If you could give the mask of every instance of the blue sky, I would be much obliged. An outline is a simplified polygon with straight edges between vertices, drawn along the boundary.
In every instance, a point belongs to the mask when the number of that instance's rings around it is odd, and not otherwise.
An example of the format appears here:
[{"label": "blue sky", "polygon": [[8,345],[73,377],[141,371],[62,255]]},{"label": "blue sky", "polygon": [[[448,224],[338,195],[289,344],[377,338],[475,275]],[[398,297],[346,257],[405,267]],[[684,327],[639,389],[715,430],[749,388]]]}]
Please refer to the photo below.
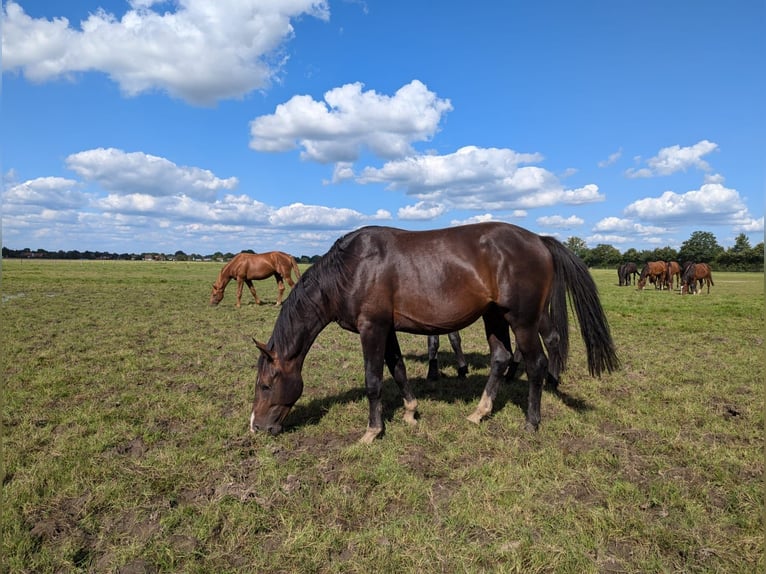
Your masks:
[{"label": "blue sky", "polygon": [[306,0],[52,1],[3,1],[2,44],[2,244],[13,249],[188,252],[197,253],[282,250],[298,255],[322,254],[342,234],[368,223],[424,230],[490,219],[510,222],[563,240],[576,235],[592,247],[604,242],[621,250],[680,246],[695,230],[711,231],[725,248],[744,232],[753,246],[764,239],[764,30],[766,6],[761,0],[726,3],[715,0],[459,2]]}]

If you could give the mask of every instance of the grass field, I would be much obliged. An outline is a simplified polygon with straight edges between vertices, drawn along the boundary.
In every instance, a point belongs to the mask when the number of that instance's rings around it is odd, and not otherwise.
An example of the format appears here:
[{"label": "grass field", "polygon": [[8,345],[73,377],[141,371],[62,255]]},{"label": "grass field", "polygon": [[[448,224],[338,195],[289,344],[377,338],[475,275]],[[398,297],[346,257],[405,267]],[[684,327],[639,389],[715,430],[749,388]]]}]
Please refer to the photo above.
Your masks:
[{"label": "grass field", "polygon": [[[2,261],[3,461],[2,554],[3,572],[332,572],[742,572],[765,571],[763,523],[764,493],[764,275],[715,273],[712,293],[692,296],[617,286],[616,271],[593,271],[624,368],[599,380],[588,377],[580,334],[574,334],[570,362],[558,393],[544,392],[540,432],[524,432],[525,378],[503,385],[490,418],[478,426],[467,421],[480,396],[489,368],[480,323],[462,331],[470,369],[468,380],[458,381],[449,345],[444,337],[440,357],[444,376],[437,382],[426,381],[426,337],[402,335],[400,340],[419,401],[420,424],[412,429],[401,420],[403,409],[392,379],[385,380],[387,434],[369,446],[357,444],[368,422],[359,337],[332,325],[320,334],[304,365],[305,390],[280,436],[252,435],[246,430],[258,356],[251,337],[267,340],[279,310],[272,304],[255,306],[246,291],[241,309],[234,309],[234,284],[219,307],[208,307],[210,287],[222,265],[201,263]],[[277,286],[270,280],[256,283],[261,298],[273,304]]]}]

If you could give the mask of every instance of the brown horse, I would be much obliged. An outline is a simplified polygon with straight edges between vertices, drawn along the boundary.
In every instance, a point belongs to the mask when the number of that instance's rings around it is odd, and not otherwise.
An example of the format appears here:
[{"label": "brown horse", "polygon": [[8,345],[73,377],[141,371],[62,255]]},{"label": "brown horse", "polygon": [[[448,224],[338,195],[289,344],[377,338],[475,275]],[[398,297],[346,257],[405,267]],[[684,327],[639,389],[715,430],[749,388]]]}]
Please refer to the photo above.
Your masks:
[{"label": "brown horse", "polygon": [[490,374],[480,401],[469,420],[478,423],[492,412],[493,401],[512,357],[509,326],[525,364],[529,387],[526,429],[535,430],[539,427],[542,385],[549,364],[540,338],[556,338],[556,361],[565,366],[569,348],[568,299],[576,314],[584,342],[589,372],[594,376],[617,369],[619,362],[595,284],[586,265],[557,239],[537,235],[511,224],[488,222],[445,229],[413,232],[384,227],[365,227],[342,237],[304,275],[282,307],[268,343],[255,342],[261,353],[258,360],[254,399],[250,419],[250,431],[262,430],[275,434],[281,432],[285,418],[303,391],[302,369],[306,355],[319,333],[331,322],[360,335],[365,367],[365,382],[369,405],[368,429],[360,441],[368,444],[384,431],[382,389],[384,365],[388,367],[404,398],[405,422],[416,424],[417,401],[409,383],[396,331],[428,335],[449,333],[467,327],[481,316],[490,350]]},{"label": "brown horse", "polygon": [[282,303],[285,279],[292,288],[295,284],[290,273],[294,272],[298,280],[301,276],[299,269],[295,260],[291,255],[278,251],[256,254],[243,252],[236,255],[222,268],[216,281],[213,285],[210,300],[210,305],[216,305],[222,300],[225,288],[232,279],[236,279],[237,284],[236,307],[240,307],[243,285],[247,285],[255,300],[256,304],[262,304],[251,281],[265,279],[272,276],[276,278],[278,289],[277,306]]},{"label": "brown horse", "polygon": [[[683,274],[681,292],[682,294],[691,293],[699,293],[704,284],[707,284],[707,293],[710,294],[710,286],[714,284],[712,277],[712,272],[710,266],[705,263],[693,263],[686,266]],[[699,282],[699,292],[697,288],[697,282]]]},{"label": "brown horse", "polygon": [[662,289],[664,285],[667,266],[664,261],[656,261],[654,262],[647,262],[641,272],[637,286],[637,290],[643,290],[648,279],[650,283],[654,283],[656,288]]},{"label": "brown horse", "polygon": [[669,291],[673,289],[673,279],[676,278],[676,287],[680,288],[681,284],[681,280],[682,270],[681,266],[678,262],[674,261],[670,261],[665,265],[667,265],[665,278],[665,282],[668,286]]}]

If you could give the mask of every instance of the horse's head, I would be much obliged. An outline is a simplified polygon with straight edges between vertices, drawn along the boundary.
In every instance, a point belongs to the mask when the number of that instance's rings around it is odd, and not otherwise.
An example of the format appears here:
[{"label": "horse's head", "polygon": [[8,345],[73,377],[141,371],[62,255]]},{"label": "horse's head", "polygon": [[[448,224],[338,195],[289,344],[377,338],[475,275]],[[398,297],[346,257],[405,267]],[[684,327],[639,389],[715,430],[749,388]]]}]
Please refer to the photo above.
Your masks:
[{"label": "horse's head", "polygon": [[223,288],[218,287],[217,284],[213,284],[209,304],[213,306],[218,305],[222,299],[224,292]]},{"label": "horse's head", "polygon": [[302,394],[303,382],[299,367],[290,362],[283,362],[275,351],[264,344],[256,341],[257,346],[261,352],[257,366],[257,374],[254,400],[250,418],[250,431],[262,430],[274,435],[282,431],[282,423],[295,403]]}]

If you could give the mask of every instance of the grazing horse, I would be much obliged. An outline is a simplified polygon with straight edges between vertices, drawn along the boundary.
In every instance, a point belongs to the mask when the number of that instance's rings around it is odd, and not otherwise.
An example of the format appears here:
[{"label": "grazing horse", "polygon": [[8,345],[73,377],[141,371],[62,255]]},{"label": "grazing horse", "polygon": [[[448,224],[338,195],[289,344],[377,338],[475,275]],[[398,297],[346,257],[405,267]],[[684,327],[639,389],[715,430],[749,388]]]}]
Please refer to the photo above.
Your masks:
[{"label": "grazing horse", "polygon": [[655,283],[655,288],[662,289],[663,287],[667,266],[664,261],[657,261],[653,262],[647,262],[641,272],[637,285],[637,290],[643,290],[648,279],[650,283]]},{"label": "grazing horse", "polygon": [[236,307],[240,308],[243,285],[247,285],[255,300],[259,306],[261,302],[251,281],[265,279],[274,275],[277,282],[278,294],[276,305],[281,305],[285,288],[284,281],[285,279],[292,288],[295,284],[290,273],[294,272],[298,279],[302,276],[295,260],[291,255],[278,251],[256,254],[243,252],[236,255],[222,268],[216,281],[213,286],[210,298],[210,305],[216,305],[222,300],[225,288],[232,279],[237,279]]},{"label": "grazing horse", "polygon": [[[712,272],[710,266],[705,263],[691,263],[685,269],[682,278],[682,282],[681,293],[699,293],[703,285],[707,283],[707,293],[710,294],[710,286],[714,284],[712,277]],[[697,288],[697,282],[699,282],[699,292]]]},{"label": "grazing horse", "polygon": [[[457,374],[459,379],[465,379],[468,372],[468,366],[462,348],[462,343],[460,335],[458,331],[448,332],[448,338],[454,352],[455,352],[458,366]],[[428,356],[429,362],[427,376],[427,380],[438,380],[440,376],[438,365],[437,355],[439,347],[439,335],[428,335]]]},{"label": "grazing horse", "polygon": [[638,273],[637,265],[633,262],[629,262],[621,265],[618,269],[618,277],[620,286],[627,286],[631,285],[630,277],[632,273],[632,281],[635,286],[636,281],[636,277]]},{"label": "grazing horse", "polygon": [[493,401],[512,357],[509,326],[524,360],[529,386],[526,429],[537,430],[541,419],[540,406],[543,381],[549,362],[540,339],[556,339],[555,361],[565,366],[569,348],[568,298],[576,314],[585,346],[588,368],[593,377],[619,368],[619,361],[596,287],[586,265],[555,238],[540,236],[508,223],[488,222],[437,230],[412,232],[388,227],[364,227],[339,238],[327,253],[305,273],[281,309],[268,343],[255,342],[261,353],[258,360],[254,399],[250,419],[250,431],[263,430],[275,435],[282,430],[283,421],[303,391],[302,369],[307,353],[320,332],[331,322],[360,335],[365,368],[365,383],[369,406],[368,427],[360,442],[370,443],[385,430],[381,394],[385,364],[404,397],[404,421],[416,425],[417,402],[408,379],[396,331],[430,335],[458,331],[482,317],[490,350],[490,374],[479,403],[469,420],[477,424],[492,412]]},{"label": "grazing horse", "polygon": [[669,291],[673,289],[673,280],[675,276],[676,282],[676,287],[680,289],[681,283],[682,268],[679,263],[675,261],[669,261],[666,265],[666,271],[665,282],[668,286]]}]

